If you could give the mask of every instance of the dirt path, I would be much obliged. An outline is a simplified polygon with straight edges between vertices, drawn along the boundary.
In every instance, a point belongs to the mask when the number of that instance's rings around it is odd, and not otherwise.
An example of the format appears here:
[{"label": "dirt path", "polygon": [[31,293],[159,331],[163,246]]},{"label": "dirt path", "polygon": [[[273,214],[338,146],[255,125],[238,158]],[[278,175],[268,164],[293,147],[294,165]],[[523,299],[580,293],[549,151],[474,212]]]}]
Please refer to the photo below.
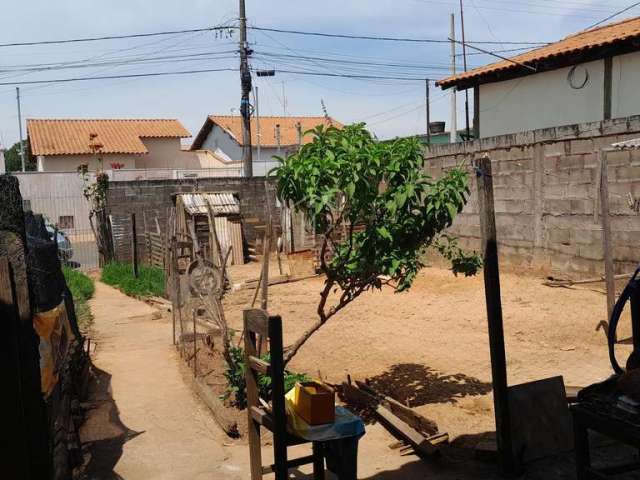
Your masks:
[{"label": "dirt path", "polygon": [[155,309],[97,281],[96,292],[90,303],[95,319],[92,338],[97,347],[92,356],[94,364],[101,371],[101,378],[110,381],[110,393],[116,404],[104,407],[104,413],[92,416],[83,429],[85,440],[104,442],[112,448],[105,448],[96,453],[86,475],[92,479],[209,479],[214,478],[235,480],[243,477],[236,462],[230,461],[231,452],[224,445],[226,439],[204,406],[196,399],[181,372],[181,364],[171,343],[171,323],[165,319],[152,319]]}]

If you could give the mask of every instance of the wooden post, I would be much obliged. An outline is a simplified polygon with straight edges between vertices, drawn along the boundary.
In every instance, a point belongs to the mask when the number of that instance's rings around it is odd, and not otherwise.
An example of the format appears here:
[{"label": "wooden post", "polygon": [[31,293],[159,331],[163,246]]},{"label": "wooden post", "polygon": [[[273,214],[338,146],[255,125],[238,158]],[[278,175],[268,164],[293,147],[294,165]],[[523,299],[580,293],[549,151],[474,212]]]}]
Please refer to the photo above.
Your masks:
[{"label": "wooden post", "polygon": [[3,365],[2,376],[4,404],[6,409],[5,413],[4,433],[13,440],[7,442],[5,454],[10,461],[3,465],[3,472],[9,478],[22,478],[29,479],[33,477],[30,471],[30,458],[24,407],[24,397],[21,377],[19,336],[20,322],[16,303],[10,264],[7,256],[1,256],[0,261],[0,315],[3,320],[3,334],[0,338],[0,356]]},{"label": "wooden post", "polygon": [[138,266],[138,246],[136,228],[136,220],[135,213],[131,213],[131,224],[132,246],[132,260],[133,274],[136,279],[139,275]]},{"label": "wooden post", "polygon": [[[22,201],[17,177],[6,175],[0,175],[0,203],[2,210],[0,217],[0,257],[7,257],[13,283],[14,309],[18,316],[19,322],[14,335],[14,344],[17,348],[22,405],[25,421],[22,434],[26,438],[29,457],[31,478],[49,478],[51,472],[49,450],[49,430],[47,416],[41,390],[41,378],[38,347],[39,339],[33,328],[32,311],[30,297],[30,288],[25,259],[26,255],[26,239]],[[3,469],[3,478],[12,476]],[[0,371],[6,371],[10,365],[3,365]],[[3,331],[3,336],[11,335],[9,331]],[[1,320],[5,320],[5,315],[0,315]],[[12,438],[8,432],[8,438]]]},{"label": "wooden post", "polygon": [[[250,460],[251,480],[260,480],[262,477],[262,465],[260,431],[260,424],[253,417],[251,413],[251,407],[259,404],[258,392],[257,375],[253,369],[247,368],[246,373],[246,386],[248,425],[248,439],[250,454]],[[250,311],[244,311],[243,315],[244,333],[245,364],[247,367],[250,365],[248,361],[249,356],[257,356],[256,333],[250,329]]]},{"label": "wooden post", "polygon": [[508,388],[500,289],[499,268],[491,161],[487,155],[478,160],[476,168],[478,195],[478,202],[482,240],[484,281],[487,311],[495,416],[497,445],[503,472],[508,473],[515,472],[515,463],[512,444],[510,415],[508,405]]},{"label": "wooden post", "polygon": [[170,271],[169,279],[171,291],[169,292],[172,303],[172,331],[173,345],[176,345],[176,308],[179,304],[178,293],[178,287],[180,279],[176,261],[177,256],[176,239],[175,235],[173,235],[170,242],[167,266],[166,270]]},{"label": "wooden post", "polygon": [[608,160],[606,151],[601,150],[599,153],[600,161],[600,197],[603,237],[603,252],[605,267],[605,273],[607,297],[607,323],[610,321],[615,303],[615,289],[614,268],[611,244],[611,231],[609,205],[608,178]]},{"label": "wooden post", "polygon": [[276,402],[272,400],[273,406],[274,429],[273,429],[275,476],[276,480],[286,480],[288,476],[287,461],[286,431],[287,421],[284,404],[284,375],[282,322],[279,316],[269,317],[268,326],[268,334],[270,346],[270,360],[272,372],[272,398],[279,398],[279,409]]}]

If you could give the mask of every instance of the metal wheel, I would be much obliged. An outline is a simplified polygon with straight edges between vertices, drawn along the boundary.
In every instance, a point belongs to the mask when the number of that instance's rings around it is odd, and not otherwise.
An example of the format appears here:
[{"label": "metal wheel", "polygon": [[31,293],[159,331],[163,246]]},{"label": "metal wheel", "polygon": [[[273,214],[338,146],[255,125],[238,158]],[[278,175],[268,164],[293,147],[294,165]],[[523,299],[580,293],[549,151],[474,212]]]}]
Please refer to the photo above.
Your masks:
[{"label": "metal wheel", "polygon": [[189,278],[189,285],[192,295],[197,296],[208,296],[215,292],[220,288],[219,275],[213,263],[207,260],[196,260],[190,264],[187,270]]}]

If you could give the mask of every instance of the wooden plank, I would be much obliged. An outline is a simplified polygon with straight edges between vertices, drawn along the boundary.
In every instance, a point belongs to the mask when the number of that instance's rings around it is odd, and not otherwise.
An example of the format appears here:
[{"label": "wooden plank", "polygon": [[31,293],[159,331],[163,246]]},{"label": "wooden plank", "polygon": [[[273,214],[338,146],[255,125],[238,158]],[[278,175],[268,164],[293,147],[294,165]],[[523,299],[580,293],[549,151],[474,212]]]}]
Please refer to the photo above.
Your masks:
[{"label": "wooden plank", "polygon": [[503,471],[508,474],[516,470],[515,458],[513,452],[508,397],[508,389],[502,313],[498,254],[494,204],[493,181],[491,159],[485,155],[477,161],[476,172],[478,201],[482,242],[484,283],[488,322],[490,352],[497,441]]},{"label": "wooden plank", "polygon": [[139,275],[138,266],[138,250],[137,252],[138,247],[136,227],[136,220],[135,213],[131,213],[131,237],[132,243],[131,247],[132,251],[132,264],[133,274],[136,279]]},{"label": "wooden plank", "polygon": [[358,387],[371,395],[381,404],[413,428],[427,435],[433,435],[437,433],[438,429],[437,425],[432,421],[424,417],[409,407],[404,405],[391,397],[385,395],[378,392],[368,385],[357,380],[355,382]]},{"label": "wooden plank", "polygon": [[439,453],[438,448],[430,443],[424,436],[404,422],[391,412],[382,406],[378,406],[375,411],[376,416],[384,426],[396,435],[407,441],[414,449],[417,454],[425,459]]},{"label": "wooden plank", "polygon": [[261,374],[266,375],[270,375],[270,363],[259,358],[254,356],[248,356],[248,363],[249,367]]},{"label": "wooden plank", "polygon": [[257,406],[251,406],[249,409],[252,419],[259,424],[270,430],[273,428],[274,423],[273,416],[262,408]]},{"label": "wooden plank", "polygon": [[239,437],[239,431],[237,421],[227,414],[227,408],[217,395],[214,394],[210,386],[205,383],[201,378],[192,378],[192,385],[198,396],[207,406],[212,413],[215,421],[228,435],[234,438]]},{"label": "wooden plank", "polygon": [[562,376],[529,382],[509,387],[509,407],[511,416],[512,436],[515,451],[519,453],[519,460],[525,463],[571,451],[573,446],[571,418],[566,398],[566,393]]},{"label": "wooden plank", "polygon": [[257,333],[266,337],[268,334],[268,319],[267,314],[263,310],[257,309],[248,309],[244,311],[245,330]]}]

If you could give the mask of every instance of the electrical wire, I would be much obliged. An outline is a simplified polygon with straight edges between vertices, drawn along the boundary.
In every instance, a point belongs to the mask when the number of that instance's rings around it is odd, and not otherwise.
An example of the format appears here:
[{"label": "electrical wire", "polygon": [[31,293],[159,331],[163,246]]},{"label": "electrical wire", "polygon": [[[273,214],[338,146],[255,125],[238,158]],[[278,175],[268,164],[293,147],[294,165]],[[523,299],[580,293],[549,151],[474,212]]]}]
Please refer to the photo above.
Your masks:
[{"label": "electrical wire", "polygon": [[202,28],[155,32],[118,35],[112,35],[93,37],[88,37],[68,39],[48,40],[42,41],[16,42],[6,43],[0,44],[0,48],[45,45],[80,43],[110,40],[148,37],[169,35],[224,30],[235,29],[238,27],[232,26],[212,26]]},{"label": "electrical wire", "polygon": [[620,15],[630,10],[635,7],[640,5],[640,2],[636,2],[631,5],[626,7],[623,9],[612,14],[602,20],[599,21],[593,24],[586,28],[586,30],[589,30],[594,28],[614,18],[615,17]]},{"label": "electrical wire", "polygon": [[[264,32],[282,33],[287,34],[337,38],[367,40],[399,42],[422,43],[436,43],[449,44],[451,41],[444,39],[430,39],[418,38],[396,37],[361,35],[339,34],[334,33],[316,32],[270,28],[254,26],[246,28]],[[547,45],[549,42],[517,42],[511,41],[507,42],[485,41],[473,41],[467,40],[467,43],[481,44],[516,45]]]},{"label": "electrical wire", "polygon": [[114,79],[127,78],[138,78],[177,75],[186,75],[204,73],[228,71],[237,71],[237,68],[217,68],[215,69],[183,70],[184,71],[153,72],[134,74],[113,75],[86,77],[77,77],[57,79],[35,80],[26,80],[14,82],[0,82],[0,85],[4,86],[11,85],[25,85],[44,84],[65,83],[81,81]]}]

